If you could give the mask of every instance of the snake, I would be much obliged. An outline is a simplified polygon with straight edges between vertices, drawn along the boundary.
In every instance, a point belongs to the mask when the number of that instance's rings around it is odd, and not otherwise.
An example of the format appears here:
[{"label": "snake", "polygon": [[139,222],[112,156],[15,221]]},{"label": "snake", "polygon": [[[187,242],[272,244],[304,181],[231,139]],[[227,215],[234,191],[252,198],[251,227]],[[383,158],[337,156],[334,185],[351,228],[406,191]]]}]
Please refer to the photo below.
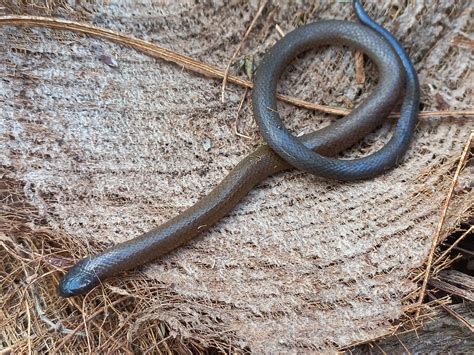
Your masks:
[{"label": "snake", "polygon": [[[252,94],[253,114],[265,143],[239,162],[218,185],[196,203],[178,215],[154,229],[137,237],[116,245],[96,255],[85,257],[72,266],[58,283],[58,294],[63,297],[75,296],[87,293],[105,280],[155,260],[188,242],[211,227],[229,212],[251,190],[269,176],[291,169],[296,168],[323,178],[344,181],[354,181],[372,178],[398,165],[408,149],[415,130],[419,109],[420,91],[417,75],[408,55],[398,41],[385,29],[371,18],[358,0],[353,0],[353,6],[358,22],[339,20],[323,20],[301,26],[279,39],[264,55],[255,73]],[[276,98],[277,84],[286,67],[299,55],[311,49],[335,45],[348,47],[362,52],[376,65],[378,76],[377,84],[365,101],[358,105],[350,114],[319,130],[297,137],[286,128],[278,112]],[[382,148],[369,155],[354,159],[342,159],[334,156],[353,146],[381,125],[396,105],[400,105],[400,114],[389,140]]]}]

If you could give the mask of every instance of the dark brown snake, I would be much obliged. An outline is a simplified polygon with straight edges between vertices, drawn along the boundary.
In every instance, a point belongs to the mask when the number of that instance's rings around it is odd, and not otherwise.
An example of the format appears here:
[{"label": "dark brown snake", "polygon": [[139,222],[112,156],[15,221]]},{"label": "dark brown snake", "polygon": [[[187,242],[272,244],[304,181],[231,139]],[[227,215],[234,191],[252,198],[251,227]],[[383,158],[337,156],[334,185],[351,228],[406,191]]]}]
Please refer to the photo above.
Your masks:
[{"label": "dark brown snake", "polygon": [[[155,229],[138,237],[115,246],[97,255],[84,258],[69,270],[59,283],[59,294],[64,297],[84,294],[106,279],[154,260],[186,243],[210,227],[229,212],[250,190],[270,175],[295,167],[325,178],[348,181],[371,178],[396,165],[408,148],[416,124],[419,102],[419,86],[416,73],[406,53],[392,35],[375,22],[366,14],[359,1],[354,1],[354,9],[361,24],[346,21],[330,20],[309,24],[296,29],[277,42],[265,56],[257,69],[252,96],[254,115],[263,136],[268,145],[263,145],[240,162],[208,195],[179,215]],[[313,48],[328,45],[344,45],[362,51],[375,63],[378,69],[379,81],[371,95],[348,116],[321,130],[296,138],[285,128],[277,111],[276,94],[277,83],[286,66],[299,54]],[[355,144],[380,125],[388,115],[404,92],[400,116],[391,139],[382,149],[364,158],[349,160],[328,158]]]}]

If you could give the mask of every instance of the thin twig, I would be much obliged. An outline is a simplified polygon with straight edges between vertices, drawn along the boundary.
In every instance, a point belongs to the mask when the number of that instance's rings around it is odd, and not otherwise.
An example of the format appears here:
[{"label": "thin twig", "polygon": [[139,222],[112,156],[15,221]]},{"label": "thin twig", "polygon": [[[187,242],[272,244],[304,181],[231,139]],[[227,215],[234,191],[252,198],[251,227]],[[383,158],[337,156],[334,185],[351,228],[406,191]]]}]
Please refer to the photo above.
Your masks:
[{"label": "thin twig", "polygon": [[31,323],[32,323],[31,319],[30,308],[28,302],[28,298],[25,298],[26,309],[27,317],[27,323],[28,321],[27,330],[27,336],[28,350],[28,354],[32,354],[32,350],[31,337],[32,337],[31,332]]},{"label": "thin twig", "polygon": [[411,355],[411,352],[409,350],[401,340],[397,334],[395,334],[395,336],[399,342],[405,350],[408,355]]},{"label": "thin twig", "polygon": [[466,254],[468,254],[474,256],[474,252],[467,249],[456,246],[455,249],[460,251]]},{"label": "thin twig", "polygon": [[[36,277],[29,281],[27,287],[30,291],[32,297],[34,301],[36,311],[40,320],[41,320],[55,331],[61,332],[65,334],[71,333],[72,331],[64,326],[60,321],[55,322],[48,318],[45,312],[42,308],[40,298],[37,291],[35,283],[41,278],[52,273],[57,271],[53,270],[44,274],[39,277]],[[25,273],[27,277],[32,277],[26,269],[25,268]]]},{"label": "thin twig", "polygon": [[[473,325],[467,320],[458,313],[449,307],[443,304],[440,304],[440,305],[443,309],[461,322],[468,327],[468,329],[472,332],[474,332],[474,325]],[[428,296],[434,300],[436,300],[436,297],[429,291],[427,291]]]},{"label": "thin twig", "polygon": [[446,281],[439,278],[430,277],[428,284],[435,289],[445,292],[450,295],[454,295],[464,299],[470,302],[474,303],[474,292],[472,292],[472,289],[465,289],[461,287],[456,286],[455,284],[451,283],[449,277]]},{"label": "thin twig", "polygon": [[243,94],[237,110],[237,111],[234,129],[234,133],[238,136],[248,139],[253,139],[249,136],[239,132],[238,127],[239,119],[241,110],[246,97],[248,92],[248,89],[246,88]]},{"label": "thin twig", "polygon": [[381,351],[383,355],[387,355],[387,353],[376,343],[378,342],[374,342],[374,345]]},{"label": "thin twig", "polygon": [[[37,294],[32,291],[35,302],[35,307],[38,314],[38,315],[42,321],[50,326],[53,330],[66,334],[69,334],[73,331],[69,329],[65,327],[64,327],[60,321],[56,322],[56,323],[47,317],[45,312],[44,311],[41,306],[41,303]],[[76,334],[81,336],[85,336],[85,334],[81,332],[76,332]]]},{"label": "thin twig", "polygon": [[[434,255],[443,226],[446,219],[447,212],[458,178],[468,154],[474,134],[474,131],[472,131],[465,145],[453,178],[443,207],[440,216],[434,236],[433,236],[430,250],[427,261],[427,264],[423,281],[420,291],[418,301],[418,307],[422,304],[429,278]],[[418,318],[420,313],[420,307],[416,313],[416,318]]]},{"label": "thin twig", "polygon": [[224,72],[224,75],[222,83],[221,94],[221,102],[224,103],[225,101],[225,92],[228,75],[230,68],[231,64],[233,63],[244,43],[251,31],[255,24],[257,20],[260,16],[268,1],[266,0],[261,4],[261,5],[258,10],[252,21],[246,31],[242,39],[230,59]]},{"label": "thin twig", "polygon": [[[447,110],[445,111],[422,111],[420,112],[418,117],[422,117],[423,118],[437,116],[437,117],[444,116],[474,116],[474,110]],[[389,115],[390,118],[397,118],[401,115],[398,113],[393,114]]]},{"label": "thin twig", "polygon": [[280,36],[280,37],[284,37],[285,35],[285,33],[277,23],[275,26],[275,29]]},{"label": "thin twig", "polygon": [[[0,25],[28,26],[45,27],[63,30],[69,30],[112,41],[130,47],[154,58],[159,58],[179,65],[193,72],[198,73],[213,78],[224,79],[224,72],[218,68],[170,50],[126,34],[83,23],[54,18],[41,17],[35,16],[0,16]],[[347,116],[351,111],[346,109],[316,104],[293,97],[277,94],[277,99],[305,109],[314,110],[340,116]],[[419,113],[419,117],[442,116],[474,116],[474,110],[465,110],[463,111],[427,111]],[[233,75],[227,75],[227,81],[240,86],[248,88],[253,88],[252,82]],[[388,117],[395,118],[399,117],[399,113],[394,113]]]}]

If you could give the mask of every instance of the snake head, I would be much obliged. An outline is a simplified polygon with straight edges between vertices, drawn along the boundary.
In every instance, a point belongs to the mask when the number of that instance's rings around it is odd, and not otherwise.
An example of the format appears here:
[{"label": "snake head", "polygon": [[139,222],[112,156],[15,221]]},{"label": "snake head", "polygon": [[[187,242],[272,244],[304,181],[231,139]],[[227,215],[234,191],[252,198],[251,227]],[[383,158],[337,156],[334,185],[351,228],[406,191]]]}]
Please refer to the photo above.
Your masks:
[{"label": "snake head", "polygon": [[89,257],[83,259],[73,266],[60,281],[58,287],[58,292],[61,297],[69,297],[84,294],[91,290],[101,282],[94,270],[92,259]]}]

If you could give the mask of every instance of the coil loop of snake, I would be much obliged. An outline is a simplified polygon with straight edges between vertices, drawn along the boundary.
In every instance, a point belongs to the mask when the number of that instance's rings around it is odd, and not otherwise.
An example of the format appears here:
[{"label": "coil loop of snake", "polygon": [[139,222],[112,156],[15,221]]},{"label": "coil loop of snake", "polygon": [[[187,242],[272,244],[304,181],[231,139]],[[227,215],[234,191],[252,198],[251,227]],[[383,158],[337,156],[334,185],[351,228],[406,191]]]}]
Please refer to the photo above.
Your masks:
[{"label": "coil loop of snake", "polygon": [[[59,295],[66,297],[84,294],[106,279],[154,260],[189,241],[210,227],[226,214],[255,186],[268,176],[294,167],[325,178],[347,181],[371,178],[395,166],[407,150],[416,124],[419,102],[419,86],[416,73],[405,51],[393,36],[369,17],[358,0],[352,2],[359,23],[336,20],[329,20],[308,24],[296,29],[277,42],[265,55],[257,70],[252,94],[253,112],[261,133],[266,143],[241,161],[208,195],[179,215],[153,230],[138,237],[117,245],[95,256],[86,257],[73,266],[61,280],[58,289]],[[285,127],[277,111],[276,94],[277,83],[286,66],[299,54],[312,48],[327,45],[344,45],[362,51],[377,65],[379,77],[378,85],[367,99],[348,116],[318,131],[296,138]],[[341,160],[330,157],[355,144],[380,125],[403,94],[399,118],[390,141],[380,150],[363,158],[351,160]]]}]

